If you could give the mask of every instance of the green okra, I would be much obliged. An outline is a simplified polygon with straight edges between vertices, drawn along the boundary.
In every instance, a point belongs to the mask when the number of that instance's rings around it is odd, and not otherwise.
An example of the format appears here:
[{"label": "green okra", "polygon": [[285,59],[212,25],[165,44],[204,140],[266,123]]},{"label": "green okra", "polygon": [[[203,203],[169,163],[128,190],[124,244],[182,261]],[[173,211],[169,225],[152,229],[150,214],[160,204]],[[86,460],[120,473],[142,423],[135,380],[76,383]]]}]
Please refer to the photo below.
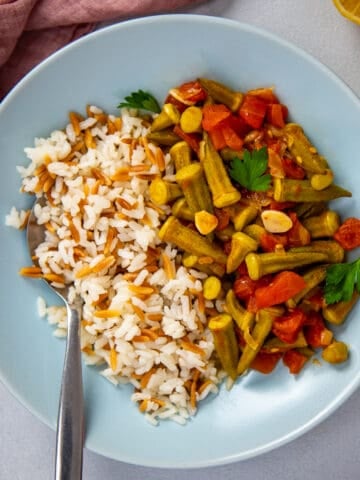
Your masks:
[{"label": "green okra", "polygon": [[199,257],[208,257],[212,258],[214,262],[222,265],[226,265],[227,257],[222,248],[209,240],[194,230],[183,225],[181,223],[175,216],[169,216],[160,229],[159,234],[160,239],[166,242],[170,242],[174,244],[179,248],[185,251],[193,254]]},{"label": "green okra", "polygon": [[250,253],[244,258],[247,266],[249,275],[252,280],[257,280],[263,276],[272,273],[276,273],[285,270],[292,270],[295,268],[317,263],[328,263],[328,255],[325,253],[317,251],[293,252],[291,250],[287,251],[262,253]]},{"label": "green okra", "polygon": [[253,224],[247,225],[247,226],[243,228],[243,232],[258,242],[260,242],[261,236],[266,233],[266,231],[264,227],[255,223]]},{"label": "green okra", "polygon": [[199,257],[196,255],[186,252],[185,251],[182,262],[185,267],[190,268],[194,268],[194,269],[205,273],[209,275],[215,275],[220,278],[225,275],[225,265],[216,263],[207,264],[203,264],[199,263]]},{"label": "green okra", "polygon": [[172,129],[166,129],[160,131],[152,132],[148,133],[146,137],[148,140],[154,143],[165,146],[171,146],[179,142],[180,138],[179,136],[174,133]]},{"label": "green okra", "polygon": [[353,195],[348,191],[339,186],[333,184],[326,188],[320,191],[314,189],[311,185],[310,180],[301,180],[285,178],[273,178],[274,198],[277,202],[284,202],[288,201],[297,202],[325,202],[342,197],[350,197]]},{"label": "green okra", "polygon": [[302,275],[306,285],[305,288],[286,302],[288,308],[294,308],[310,291],[324,281],[326,277],[326,273],[327,265],[320,265],[312,268],[307,271]]},{"label": "green okra", "polygon": [[248,369],[263,345],[267,337],[271,331],[274,319],[279,316],[281,310],[274,308],[267,308],[265,309],[261,309],[257,314],[256,321],[252,330],[251,335],[255,343],[255,347],[246,344],[241,354],[237,369],[238,376],[242,374]]},{"label": "green okra", "polygon": [[326,202],[305,202],[301,203],[297,203],[294,208],[294,210],[298,217],[302,220],[310,217],[319,215],[324,212],[327,208],[327,206]]},{"label": "green okra", "polygon": [[194,214],[190,209],[184,197],[181,197],[176,200],[172,206],[172,213],[175,217],[179,218],[193,222],[194,220]]},{"label": "green okra", "polygon": [[242,150],[235,150],[228,147],[224,147],[224,148],[220,150],[220,155],[225,162],[229,162],[235,158],[239,158],[241,161],[243,158],[244,151]]},{"label": "green okra", "polygon": [[199,78],[198,80],[202,86],[212,98],[216,102],[224,104],[232,111],[234,112],[238,110],[242,102],[243,98],[243,94],[239,92],[234,91],[229,88],[221,83],[216,81],[204,78]]},{"label": "green okra", "polygon": [[180,113],[176,106],[170,103],[165,103],[162,110],[159,114],[154,120],[151,126],[151,131],[156,132],[167,128],[180,122]]},{"label": "green okra", "polygon": [[152,201],[156,204],[161,205],[165,205],[169,203],[182,196],[182,191],[178,184],[174,183],[168,182],[160,178],[155,178],[151,183],[149,189],[149,194]]},{"label": "green okra", "polygon": [[204,140],[200,142],[200,160],[204,170],[208,185],[213,197],[213,202],[215,207],[220,208],[235,204],[240,200],[241,196],[240,192],[233,186],[220,156],[213,146],[207,134],[204,132]]},{"label": "green okra", "polygon": [[213,208],[210,191],[206,182],[202,165],[198,162],[194,162],[181,168],[176,174],[176,180],[182,190],[188,206],[193,213],[195,213],[204,210],[210,213],[213,213]]},{"label": "green okra", "polygon": [[251,205],[243,205],[239,204],[232,207],[230,216],[233,224],[236,231],[241,231],[257,217],[258,213],[258,209]]},{"label": "green okra", "polygon": [[325,263],[341,263],[344,259],[345,254],[344,250],[339,243],[334,240],[314,240],[309,245],[297,247],[294,247],[288,250],[289,253],[307,253],[311,254],[315,252],[325,254],[326,258]]},{"label": "green okra", "polygon": [[237,299],[233,289],[229,289],[226,295],[225,300],[225,305],[227,313],[229,313],[234,320],[238,327],[241,329],[243,328],[243,321],[246,310],[242,306]]},{"label": "green okra", "polygon": [[297,163],[309,173],[324,174],[328,168],[328,164],[325,158],[319,154],[305,134],[301,126],[294,123],[288,123],[284,129],[287,139],[288,148]]},{"label": "green okra", "polygon": [[237,366],[239,355],[239,349],[233,322],[232,317],[228,314],[224,313],[211,318],[208,324],[209,328],[213,335],[215,349],[224,370],[234,381],[237,376]]},{"label": "green okra", "polygon": [[244,260],[247,254],[251,252],[255,252],[258,247],[258,242],[249,236],[242,232],[237,232],[232,236],[231,243],[231,248],[227,258],[226,269],[227,273],[231,273],[235,271]]},{"label": "green okra", "polygon": [[303,220],[302,222],[304,227],[310,232],[312,238],[332,237],[340,226],[340,218],[338,213],[331,210],[327,210],[317,216],[313,216]]},{"label": "green okra", "polygon": [[172,161],[175,166],[176,171],[180,170],[181,168],[190,164],[191,162],[191,149],[188,143],[184,141],[181,141],[176,143],[170,148],[169,153]]},{"label": "green okra", "polygon": [[339,325],[343,324],[347,316],[355,305],[359,298],[359,293],[355,290],[351,299],[347,301],[342,301],[323,307],[322,312],[324,319],[330,323],[335,325]]}]

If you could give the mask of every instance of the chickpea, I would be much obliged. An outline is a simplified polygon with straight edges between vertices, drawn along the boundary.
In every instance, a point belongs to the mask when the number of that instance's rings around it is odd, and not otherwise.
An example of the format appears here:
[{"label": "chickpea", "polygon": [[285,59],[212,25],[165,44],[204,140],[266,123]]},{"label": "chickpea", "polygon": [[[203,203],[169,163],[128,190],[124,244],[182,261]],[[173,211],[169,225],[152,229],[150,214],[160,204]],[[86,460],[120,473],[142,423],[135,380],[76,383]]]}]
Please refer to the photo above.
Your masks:
[{"label": "chickpea", "polygon": [[334,341],[322,351],[322,358],[329,363],[336,364],[341,363],[347,360],[348,356],[348,349],[347,345],[343,342],[338,341]]}]

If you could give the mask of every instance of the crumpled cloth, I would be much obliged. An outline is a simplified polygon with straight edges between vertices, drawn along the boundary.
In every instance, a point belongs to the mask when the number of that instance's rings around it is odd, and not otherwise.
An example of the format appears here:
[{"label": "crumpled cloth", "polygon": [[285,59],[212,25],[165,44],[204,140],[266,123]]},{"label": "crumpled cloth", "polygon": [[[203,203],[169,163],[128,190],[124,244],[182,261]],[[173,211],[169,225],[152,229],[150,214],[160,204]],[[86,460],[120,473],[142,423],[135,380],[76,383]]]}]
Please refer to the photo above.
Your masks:
[{"label": "crumpled cloth", "polygon": [[9,90],[29,71],[38,63],[63,46],[93,30],[98,22],[173,11],[182,7],[199,3],[200,0],[40,0],[0,0],[0,101]]}]

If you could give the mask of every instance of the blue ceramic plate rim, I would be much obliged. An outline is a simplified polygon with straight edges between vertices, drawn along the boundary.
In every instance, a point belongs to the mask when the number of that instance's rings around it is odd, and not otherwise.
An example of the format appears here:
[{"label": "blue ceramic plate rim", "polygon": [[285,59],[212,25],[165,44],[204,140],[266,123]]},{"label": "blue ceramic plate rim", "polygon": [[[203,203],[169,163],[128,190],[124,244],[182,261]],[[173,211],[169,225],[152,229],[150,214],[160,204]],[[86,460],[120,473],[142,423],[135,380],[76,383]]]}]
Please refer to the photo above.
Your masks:
[{"label": "blue ceramic plate rim", "polygon": [[[226,29],[230,27],[242,31],[246,31],[259,36],[266,41],[273,42],[290,51],[296,56],[301,57],[313,68],[320,70],[336,84],[343,94],[348,96],[360,113],[360,102],[358,98],[345,83],[328,68],[309,54],[287,41],[258,27],[232,20],[215,17],[210,17],[201,15],[173,14],[171,15],[159,15],[130,20],[100,29],[78,40],[54,53],[31,71],[21,80],[5,98],[0,105],[0,116],[22,90],[26,88],[29,82],[36,78],[37,74],[59,60],[71,50],[79,48],[91,39],[123,29],[135,27],[145,27],[154,22],[159,24],[171,22],[175,24],[179,21],[192,22],[196,24],[206,23],[220,26]],[[87,448],[97,453],[122,461],[151,467],[172,468],[195,468],[225,464],[250,458],[272,450],[289,442],[309,431],[330,415],[343,404],[358,387],[360,383],[360,371],[335,398],[316,415],[307,422],[283,435],[255,448],[241,451],[237,453],[218,457],[214,457],[201,461],[194,461],[188,462],[183,459],[169,463],[165,459],[161,462],[144,461],[137,455],[109,455],[107,451],[99,445],[87,444]],[[54,429],[54,424],[41,410],[34,408],[31,402],[20,394],[16,384],[12,383],[5,369],[1,364],[0,369],[0,379],[19,402],[34,415],[51,428]]]}]

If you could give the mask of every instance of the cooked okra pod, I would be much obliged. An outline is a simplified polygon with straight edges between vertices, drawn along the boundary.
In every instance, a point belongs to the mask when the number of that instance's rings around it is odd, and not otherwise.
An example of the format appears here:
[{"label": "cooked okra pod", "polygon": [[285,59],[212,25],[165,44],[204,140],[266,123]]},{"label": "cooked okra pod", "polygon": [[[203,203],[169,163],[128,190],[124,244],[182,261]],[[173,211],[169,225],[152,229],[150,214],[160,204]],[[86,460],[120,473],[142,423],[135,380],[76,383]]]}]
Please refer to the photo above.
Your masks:
[{"label": "cooked okra pod", "polygon": [[337,212],[331,210],[327,210],[320,215],[307,218],[302,221],[304,226],[310,233],[312,238],[332,237],[340,226],[340,218]]},{"label": "cooked okra pod", "polygon": [[202,112],[201,108],[195,106],[191,106],[187,108],[182,112],[180,119],[180,126],[182,130],[186,133],[193,133],[201,131],[202,117]]},{"label": "cooked okra pod", "polygon": [[305,288],[300,292],[287,301],[286,303],[289,308],[294,308],[312,289],[320,284],[325,279],[326,275],[326,265],[321,265],[312,268],[306,272],[303,276],[303,278],[306,284]]},{"label": "cooked okra pod", "polygon": [[215,275],[220,278],[224,276],[225,272],[225,267],[223,264],[215,263],[207,264],[199,263],[199,257],[196,255],[186,252],[185,251],[182,262],[185,267],[189,268],[193,268],[197,270],[201,271],[209,275]]},{"label": "cooked okra pod", "polygon": [[162,110],[159,114],[154,120],[151,126],[151,131],[156,132],[167,128],[180,122],[180,113],[176,106],[170,103],[165,103]]},{"label": "cooked okra pod", "polygon": [[182,190],[188,206],[193,213],[204,210],[210,213],[214,212],[210,192],[207,185],[202,166],[199,162],[195,162],[181,168],[176,174],[176,179]]},{"label": "cooked okra pod", "polygon": [[192,212],[187,204],[186,200],[183,196],[174,202],[174,203],[172,207],[172,213],[175,217],[179,218],[193,222],[194,220],[194,213]]},{"label": "cooked okra pod", "polygon": [[245,258],[246,263],[249,275],[252,280],[257,280],[263,276],[272,273],[276,273],[285,270],[292,270],[296,268],[316,263],[324,263],[328,262],[328,254],[316,251],[296,252],[289,251],[284,252],[254,253],[249,253]]},{"label": "cooked okra pod", "polygon": [[227,256],[224,252],[221,247],[210,241],[192,229],[185,226],[173,216],[170,216],[161,227],[159,234],[160,239],[166,242],[170,242],[174,244],[179,248],[185,251],[201,257],[210,257],[216,263],[225,265],[227,260]]},{"label": "cooked okra pod", "polygon": [[233,207],[231,214],[231,219],[233,224],[236,231],[241,231],[257,217],[258,211],[256,207],[250,205],[248,206],[241,205],[237,205]]},{"label": "cooked okra pod", "polygon": [[352,297],[349,301],[340,301],[340,302],[325,306],[322,310],[323,318],[332,324],[340,325],[344,322],[347,316],[355,305],[359,298],[359,295],[355,290]]},{"label": "cooked okra pod", "polygon": [[279,315],[279,310],[275,308],[267,308],[259,311],[257,315],[256,321],[251,334],[256,346],[255,345],[255,349],[248,344],[246,344],[243,350],[237,367],[237,371],[238,375],[242,374],[248,369],[263,345],[266,338],[271,331],[274,319]]},{"label": "cooked okra pod", "polygon": [[235,271],[243,261],[248,253],[257,251],[258,246],[258,242],[249,236],[242,232],[237,232],[232,236],[231,243],[231,247],[230,252],[227,259],[226,268],[227,273],[231,273]]},{"label": "cooked okra pod", "polygon": [[203,78],[199,78],[199,81],[202,86],[207,92],[216,102],[224,104],[229,107],[230,110],[234,112],[238,110],[242,102],[243,98],[243,94],[239,92],[235,92],[226,86],[218,82],[209,79]]},{"label": "cooked okra pod", "polygon": [[237,376],[237,366],[239,355],[239,349],[232,317],[228,314],[220,314],[211,318],[208,325],[211,332],[212,332],[216,351],[223,368],[230,377],[235,380]]},{"label": "cooked okra pod", "polygon": [[204,140],[200,142],[200,158],[211,193],[212,193],[214,206],[218,208],[222,208],[236,203],[240,200],[241,196],[240,192],[233,186],[220,156],[213,146],[207,134],[204,134]]},{"label": "cooked okra pod", "polygon": [[220,150],[220,154],[222,158],[225,162],[228,162],[234,159],[235,158],[239,158],[241,161],[243,158],[243,150],[235,150],[228,147],[226,147]]},{"label": "cooked okra pod", "polygon": [[312,254],[314,252],[325,254],[327,258],[326,257],[325,263],[341,263],[344,259],[345,254],[344,250],[339,243],[333,240],[315,240],[309,245],[299,247],[295,247],[288,250],[288,252],[293,253],[298,253],[300,252]]},{"label": "cooked okra pod", "polygon": [[170,148],[169,153],[172,161],[175,166],[176,171],[180,170],[181,168],[190,164],[191,162],[191,149],[188,143],[184,141],[181,141],[176,143]]},{"label": "cooked okra pod", "polygon": [[316,150],[306,136],[301,126],[293,123],[290,123],[285,126],[285,131],[287,138],[288,147],[295,160],[300,166],[306,170],[306,172],[324,174],[328,166],[326,159],[318,154]]},{"label": "cooked okra pod", "polygon": [[167,129],[159,131],[153,132],[148,133],[146,137],[149,141],[165,146],[171,146],[179,142],[180,141],[180,137],[174,133],[172,129]]},{"label": "cooked okra pod", "polygon": [[303,203],[299,203],[295,205],[294,210],[298,217],[302,220],[310,217],[319,215],[324,212],[327,208],[326,202],[305,202]]},{"label": "cooked okra pod", "polygon": [[273,182],[274,190],[274,199],[278,202],[284,202],[288,201],[297,202],[317,202],[328,201],[342,197],[351,197],[352,193],[336,185],[332,185],[320,191],[314,189],[311,184],[311,180],[301,180],[285,178],[274,178]]},{"label": "cooked okra pod", "polygon": [[155,178],[151,183],[149,189],[149,194],[152,201],[156,204],[160,205],[164,205],[170,203],[183,195],[181,188],[175,183],[168,182],[160,178]]},{"label": "cooked okra pod", "polygon": [[227,293],[225,298],[225,302],[226,310],[232,317],[236,323],[239,328],[242,329],[243,327],[243,319],[246,311],[238,301],[233,290],[231,288]]},{"label": "cooked okra pod", "polygon": [[221,282],[218,277],[214,276],[208,276],[210,277],[206,278],[203,284],[203,294],[205,299],[210,300],[214,300],[218,298],[219,298],[222,288]]},{"label": "cooked okra pod", "polygon": [[246,226],[243,230],[244,233],[252,238],[258,242],[260,242],[261,237],[266,231],[264,227],[260,225],[256,224],[251,224]]}]

